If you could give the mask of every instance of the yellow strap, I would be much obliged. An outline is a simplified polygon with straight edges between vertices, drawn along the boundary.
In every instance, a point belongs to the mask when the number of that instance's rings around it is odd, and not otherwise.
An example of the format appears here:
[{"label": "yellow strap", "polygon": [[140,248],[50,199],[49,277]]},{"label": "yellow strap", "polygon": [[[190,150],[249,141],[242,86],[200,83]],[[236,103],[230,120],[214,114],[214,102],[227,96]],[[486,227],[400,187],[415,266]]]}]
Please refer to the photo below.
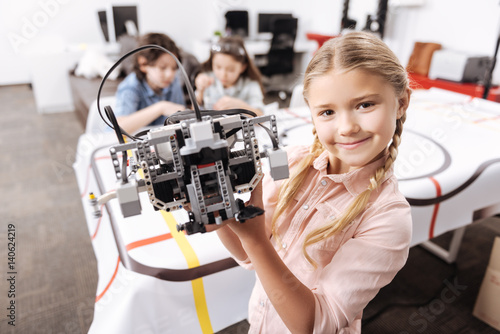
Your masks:
[{"label": "yellow strap", "polygon": [[[208,311],[208,308],[205,295],[202,277],[191,281],[195,305],[201,329],[203,334],[212,334],[213,331]],[[195,252],[189,243],[184,233],[178,232],[176,226],[177,222],[171,213],[160,210],[160,211],[170,230],[171,234],[182,252],[187,262],[189,268],[193,268],[199,266],[199,261]],[[138,170],[140,177],[144,179],[144,175],[142,169]],[[128,157],[132,156],[131,150],[128,150]]]},{"label": "yellow strap", "polygon": [[[191,268],[199,266],[199,261],[196,254],[187,239],[184,233],[177,231],[176,225],[176,221],[172,214],[161,209],[160,211],[170,230],[170,232],[181,250],[187,262],[189,268]],[[204,291],[204,287],[202,277],[191,281],[193,292],[195,305],[202,333],[206,334],[213,333]]]}]

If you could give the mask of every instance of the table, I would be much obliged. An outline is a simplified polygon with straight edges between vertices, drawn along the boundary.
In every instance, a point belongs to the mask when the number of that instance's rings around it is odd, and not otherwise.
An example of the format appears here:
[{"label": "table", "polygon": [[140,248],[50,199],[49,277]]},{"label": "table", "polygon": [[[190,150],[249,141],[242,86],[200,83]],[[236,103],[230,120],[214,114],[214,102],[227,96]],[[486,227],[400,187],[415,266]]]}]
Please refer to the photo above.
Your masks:
[{"label": "table", "polygon": [[[440,88],[440,89],[452,91],[464,94],[475,97],[482,97],[484,92],[484,86],[474,83],[461,83],[439,79],[430,79],[429,77],[421,75],[414,73],[410,73],[410,77],[412,81],[413,86],[419,89],[428,89],[432,87]],[[500,86],[493,86],[490,90],[488,96],[488,100],[500,102]]]},{"label": "table", "polygon": [[[176,233],[175,219],[186,221],[185,212],[174,211],[172,215],[154,211],[145,197],[145,193],[141,193],[143,215],[122,218],[116,199],[109,202],[100,219],[93,218],[86,196],[90,190],[98,194],[115,188],[115,177],[107,148],[117,142],[112,133],[83,134],[79,141],[76,161],[74,165],[90,235],[98,263],[99,278],[94,317],[89,333],[209,333],[220,330],[246,318],[248,301],[255,278],[253,273],[236,266],[214,233],[187,235]],[[401,190],[412,206],[413,230],[411,246],[420,244],[447,261],[454,262],[465,226],[477,220],[500,213],[500,134],[500,104],[454,93],[433,89],[413,92],[395,170]],[[312,126],[307,108],[276,110],[281,143],[287,145],[306,144],[312,140]],[[449,250],[439,248],[428,240],[447,231],[456,231]]]}]

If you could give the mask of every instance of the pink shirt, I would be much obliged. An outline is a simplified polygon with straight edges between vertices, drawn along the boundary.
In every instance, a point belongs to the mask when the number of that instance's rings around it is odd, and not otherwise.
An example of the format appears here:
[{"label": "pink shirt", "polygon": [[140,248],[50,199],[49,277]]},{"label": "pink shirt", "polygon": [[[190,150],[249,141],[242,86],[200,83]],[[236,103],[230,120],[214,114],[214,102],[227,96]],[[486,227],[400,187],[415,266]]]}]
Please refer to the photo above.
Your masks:
[{"label": "pink shirt", "polygon": [[[326,151],[315,160],[309,174],[291,205],[279,221],[282,248],[275,247],[284,262],[297,278],[313,292],[315,297],[315,316],[314,333],[360,333],[362,312],[370,300],[374,298],[380,289],[391,281],[407,260],[411,235],[412,224],[409,204],[398,189],[397,180],[390,170],[379,188],[373,192],[366,208],[353,222],[337,235],[309,247],[308,252],[319,265],[315,271],[302,254],[302,245],[305,237],[309,232],[342,213],[355,197],[368,187],[370,178],[378,167],[384,164],[385,157],[354,171],[345,174],[327,175],[328,156]],[[250,333],[290,333],[272,305],[258,278],[249,303],[249,311]],[[266,224],[270,224],[277,200],[280,182],[275,182],[266,174],[263,185],[263,201],[265,205]],[[292,170],[302,157],[308,153],[308,147],[299,147],[288,148],[289,165]],[[252,265],[248,261],[239,263],[250,270]]]}]

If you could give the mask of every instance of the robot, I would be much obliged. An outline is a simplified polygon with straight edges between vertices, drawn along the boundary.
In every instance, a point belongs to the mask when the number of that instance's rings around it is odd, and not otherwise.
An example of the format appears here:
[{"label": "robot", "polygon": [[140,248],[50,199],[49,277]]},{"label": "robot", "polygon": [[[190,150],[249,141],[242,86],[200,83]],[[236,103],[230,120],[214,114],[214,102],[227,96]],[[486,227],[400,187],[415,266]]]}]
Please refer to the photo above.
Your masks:
[{"label": "robot", "polygon": [[[276,119],[274,115],[256,117],[252,112],[242,109],[235,109],[220,111],[200,111],[185,72],[177,58],[167,50],[154,44],[133,50],[123,57],[111,68],[103,79],[98,94],[98,109],[100,114],[99,97],[102,86],[107,77],[120,62],[128,56],[149,47],[159,48],[173,56],[183,75],[195,111],[182,111],[169,117],[163,127],[153,128],[134,136],[127,135],[119,126],[110,107],[106,105],[105,110],[111,125],[101,116],[106,123],[114,129],[120,143],[109,148],[117,182],[116,190],[105,194],[97,198],[91,193],[90,202],[97,218],[100,214],[99,207],[112,199],[117,199],[124,217],[139,215],[142,209],[139,192],[147,192],[149,201],[155,210],[169,211],[187,209],[189,220],[176,226],[179,231],[184,231],[188,234],[207,232],[205,226],[209,224],[221,224],[225,220],[234,218],[241,223],[263,213],[262,208],[247,205],[234,195],[251,192],[263,177],[262,159],[267,158],[271,176],[276,180],[284,179],[289,177],[287,154],[279,145]],[[261,151],[256,135],[256,126],[264,128],[272,141],[273,147]],[[129,143],[124,141],[123,134],[132,139]],[[263,125],[265,121],[269,123],[269,128]]]}]

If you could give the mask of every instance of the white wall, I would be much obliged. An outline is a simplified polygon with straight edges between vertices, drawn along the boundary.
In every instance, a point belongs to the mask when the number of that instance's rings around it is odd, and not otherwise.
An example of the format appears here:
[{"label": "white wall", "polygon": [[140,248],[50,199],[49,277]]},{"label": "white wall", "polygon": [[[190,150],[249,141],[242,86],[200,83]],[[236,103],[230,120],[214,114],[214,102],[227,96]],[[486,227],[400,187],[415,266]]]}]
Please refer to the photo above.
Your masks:
[{"label": "white wall", "polygon": [[[97,12],[109,5],[138,4],[140,32],[159,31],[167,33],[183,48],[190,50],[193,40],[209,38],[214,31],[223,27],[223,13],[229,9],[248,9],[250,16],[252,34],[256,31],[257,12],[291,12],[299,18],[299,39],[308,31],[327,34],[335,34],[339,32],[343,0],[311,0],[307,1],[293,0],[187,0],[183,1],[171,0],[116,1],[82,0],[22,0],[22,1],[0,1],[0,85],[30,82],[31,74],[28,66],[30,57],[63,51],[67,45],[103,43],[104,39],[98,25]],[[429,41],[441,43],[446,47],[478,54],[493,55],[496,40],[500,26],[500,7],[497,0],[458,1],[454,0],[423,0],[423,6],[413,7],[390,8],[386,30],[386,40],[403,62],[407,62],[415,41]],[[350,15],[358,20],[358,28],[363,27],[367,13],[375,14],[377,0],[351,0]],[[494,79],[498,82],[500,77],[500,66],[496,68]]]},{"label": "white wall", "polygon": [[[466,53],[472,55],[480,55],[493,56],[497,39],[500,33],[500,4],[498,0],[480,0],[468,1],[446,0],[424,0],[425,5],[412,8],[391,8],[387,30],[386,41],[398,55],[403,63],[407,63],[415,41],[440,43],[445,48]],[[500,82],[500,66],[496,66],[494,78],[496,82]]]}]

